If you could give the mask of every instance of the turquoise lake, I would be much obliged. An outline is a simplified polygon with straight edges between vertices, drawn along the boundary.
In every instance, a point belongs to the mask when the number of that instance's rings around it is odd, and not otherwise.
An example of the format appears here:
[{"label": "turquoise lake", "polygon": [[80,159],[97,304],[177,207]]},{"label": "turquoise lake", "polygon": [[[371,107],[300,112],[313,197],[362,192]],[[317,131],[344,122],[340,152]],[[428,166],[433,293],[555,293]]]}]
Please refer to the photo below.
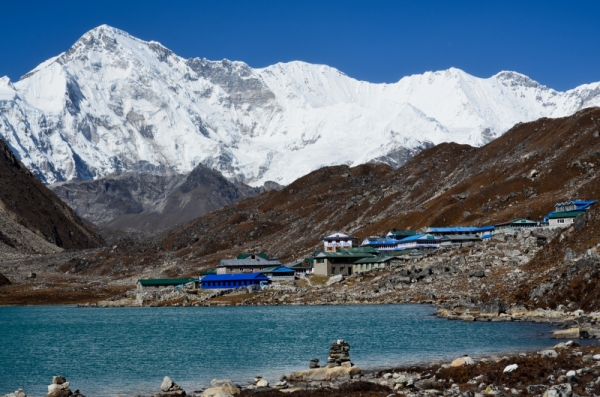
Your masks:
[{"label": "turquoise lake", "polygon": [[336,339],[345,339],[351,346],[350,356],[354,363],[364,369],[453,359],[464,354],[475,356],[499,352],[541,348],[552,345],[549,332],[551,325],[524,323],[488,323],[449,321],[430,316],[436,309],[423,305],[383,305],[379,306],[291,306],[257,307],[121,308],[102,309],[61,306],[37,307],[0,307],[0,396],[21,387],[29,396],[43,397],[53,375],[65,375],[73,390],[78,389],[88,397],[145,394],[158,390],[164,376],[168,375],[189,393],[205,386],[214,378],[230,378],[242,385],[260,374],[272,382],[277,381],[281,375],[306,368],[310,359],[319,358],[322,364],[326,361],[329,344]]}]

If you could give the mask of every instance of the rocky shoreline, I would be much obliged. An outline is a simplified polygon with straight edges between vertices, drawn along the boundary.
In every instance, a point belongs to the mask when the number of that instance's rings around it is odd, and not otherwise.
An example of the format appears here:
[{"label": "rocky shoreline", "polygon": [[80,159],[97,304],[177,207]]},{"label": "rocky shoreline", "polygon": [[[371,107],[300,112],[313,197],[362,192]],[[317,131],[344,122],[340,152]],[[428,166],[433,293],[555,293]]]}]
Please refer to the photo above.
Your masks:
[{"label": "rocky shoreline", "polygon": [[[263,396],[279,396],[292,393],[297,396],[375,396],[388,397],[392,395],[411,397],[429,397],[436,396],[459,397],[512,396],[571,397],[600,395],[600,345],[582,347],[577,341],[560,342],[553,347],[537,351],[516,353],[508,355],[494,355],[478,358],[464,356],[447,363],[435,363],[365,371],[351,363],[349,355],[350,345],[342,340],[336,340],[331,344],[327,365],[318,367],[318,360],[314,359],[309,362],[309,368],[282,377],[274,383],[259,376],[241,386],[228,379],[214,379],[207,388],[193,391],[189,394],[167,376],[152,397],[183,397],[187,395],[195,397],[243,397],[259,394]],[[85,397],[78,390],[71,392],[69,383],[63,376],[54,376],[46,397]],[[20,389],[2,397],[29,397]]]}]

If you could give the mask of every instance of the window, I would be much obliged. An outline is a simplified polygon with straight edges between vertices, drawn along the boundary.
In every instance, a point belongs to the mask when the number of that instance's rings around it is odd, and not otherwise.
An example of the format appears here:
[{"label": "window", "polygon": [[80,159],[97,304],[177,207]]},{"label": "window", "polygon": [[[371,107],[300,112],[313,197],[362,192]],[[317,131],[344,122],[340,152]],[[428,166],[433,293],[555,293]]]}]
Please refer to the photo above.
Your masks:
[{"label": "window", "polygon": [[317,261],[317,263],[322,264],[324,263],[324,259],[322,258],[318,258]]},{"label": "window", "polygon": [[565,220],[563,219],[559,219],[558,218],[557,223],[565,223]]}]

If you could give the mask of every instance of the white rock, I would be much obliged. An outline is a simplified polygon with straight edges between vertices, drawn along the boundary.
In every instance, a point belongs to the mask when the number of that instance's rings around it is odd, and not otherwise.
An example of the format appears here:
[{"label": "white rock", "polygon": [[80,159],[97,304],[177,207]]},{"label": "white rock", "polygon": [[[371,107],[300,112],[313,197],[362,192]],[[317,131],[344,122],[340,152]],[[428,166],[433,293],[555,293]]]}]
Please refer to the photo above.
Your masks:
[{"label": "white rock", "polygon": [[543,350],[537,353],[543,358],[553,358],[558,357],[558,353],[554,350]]},{"label": "white rock", "polygon": [[573,370],[571,370],[567,372],[566,375],[568,377],[572,377],[576,376],[576,372]]},{"label": "white rock", "polygon": [[270,386],[268,381],[264,379],[260,379],[256,384],[256,386],[262,388]]},{"label": "white rock", "polygon": [[514,364],[506,366],[504,370],[503,369],[503,373],[508,373],[512,372],[518,368],[518,366],[517,364]]},{"label": "white rock", "polygon": [[593,356],[593,359],[597,361],[600,360],[600,354],[597,354]]},{"label": "white rock", "polygon": [[169,391],[169,390],[173,385],[173,381],[167,376],[165,376],[161,385],[161,390],[165,392]]}]

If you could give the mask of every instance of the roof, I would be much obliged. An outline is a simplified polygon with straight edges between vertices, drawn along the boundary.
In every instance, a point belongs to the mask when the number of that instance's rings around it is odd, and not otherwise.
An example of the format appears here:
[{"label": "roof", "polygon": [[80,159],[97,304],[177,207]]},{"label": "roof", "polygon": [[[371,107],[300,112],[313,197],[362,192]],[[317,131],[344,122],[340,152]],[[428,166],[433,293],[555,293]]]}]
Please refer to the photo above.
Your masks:
[{"label": "roof", "polygon": [[176,279],[139,279],[138,282],[143,286],[149,286],[170,285],[178,285],[190,283],[198,280],[198,278],[180,278]]},{"label": "roof", "polygon": [[405,249],[403,250],[396,250],[387,252],[388,255],[391,256],[395,256],[395,257],[408,254],[412,252],[414,250],[412,249]]},{"label": "roof", "polygon": [[398,241],[401,243],[422,240],[430,240],[434,241],[435,240],[439,240],[439,239],[432,235],[428,234],[418,234],[420,235],[416,235],[405,238],[401,240]]},{"label": "roof", "polygon": [[570,218],[574,218],[580,215],[585,213],[585,211],[566,211],[562,212],[554,212],[548,215],[546,219],[553,219]]},{"label": "roof", "polygon": [[353,236],[346,233],[340,232],[338,232],[331,235],[324,237],[323,240],[331,240],[346,239],[344,240],[351,239],[355,239],[357,238]]},{"label": "roof", "polygon": [[382,263],[387,262],[394,259],[398,259],[397,257],[393,256],[379,256],[377,257],[363,258],[353,263],[355,264],[376,263]]},{"label": "roof", "polygon": [[350,254],[354,253],[358,253],[360,254],[365,253],[375,255],[379,253],[375,248],[366,246],[368,247],[359,247],[347,248],[339,249],[338,252],[346,253],[350,253]]},{"label": "roof", "polygon": [[316,254],[316,258],[326,258],[324,257],[331,258],[359,258],[370,257],[374,256],[368,253],[356,253],[344,252],[340,250],[341,251],[335,252],[322,252],[317,255]]},{"label": "roof", "polygon": [[288,267],[284,266],[274,266],[262,270],[260,273],[283,273],[281,274],[290,273],[294,273],[296,272],[292,269]]},{"label": "roof", "polygon": [[561,202],[556,204],[555,207],[567,206],[574,205],[576,206],[576,210],[587,210],[589,206],[596,203],[596,200],[571,200],[573,201]]},{"label": "roof", "polygon": [[416,231],[410,230],[398,230],[394,229],[389,232],[388,232],[387,236],[410,236],[415,235],[418,233]]},{"label": "roof", "polygon": [[457,226],[455,227],[430,227],[425,231],[428,233],[466,233],[464,232],[474,233],[486,231],[490,231],[494,230],[495,226],[473,227],[469,227]]},{"label": "roof", "polygon": [[441,240],[449,240],[460,241],[460,240],[467,241],[476,240],[480,240],[482,239],[475,235],[447,235],[442,237],[441,236]]},{"label": "roof", "polygon": [[496,227],[501,226],[515,225],[530,224],[536,224],[536,225],[540,222],[527,219],[521,218],[523,219],[514,219],[509,222],[504,223],[496,225]]},{"label": "roof", "polygon": [[297,269],[312,268],[314,263],[314,258],[306,258],[302,261],[299,261],[295,263],[286,265],[288,267],[292,269]]},{"label": "roof", "polygon": [[[254,254],[247,253],[241,253],[239,254],[238,254],[236,259],[245,259],[253,255]],[[269,259],[268,255],[265,253],[259,253],[254,255],[258,256],[256,257],[260,257],[264,259]]]},{"label": "roof", "polygon": [[201,281],[235,281],[256,280],[265,280],[265,281],[269,280],[268,277],[261,273],[244,273],[240,274],[226,274],[208,275],[204,277]]},{"label": "roof", "polygon": [[200,271],[200,275],[205,275],[216,274],[216,270],[214,269],[208,269],[206,270],[205,270],[201,272]]},{"label": "roof", "polygon": [[269,260],[264,258],[260,256],[256,256],[255,259],[248,257],[244,259],[239,259],[221,260],[217,266],[218,267],[228,267],[251,266],[280,266],[281,262],[278,260]]}]

